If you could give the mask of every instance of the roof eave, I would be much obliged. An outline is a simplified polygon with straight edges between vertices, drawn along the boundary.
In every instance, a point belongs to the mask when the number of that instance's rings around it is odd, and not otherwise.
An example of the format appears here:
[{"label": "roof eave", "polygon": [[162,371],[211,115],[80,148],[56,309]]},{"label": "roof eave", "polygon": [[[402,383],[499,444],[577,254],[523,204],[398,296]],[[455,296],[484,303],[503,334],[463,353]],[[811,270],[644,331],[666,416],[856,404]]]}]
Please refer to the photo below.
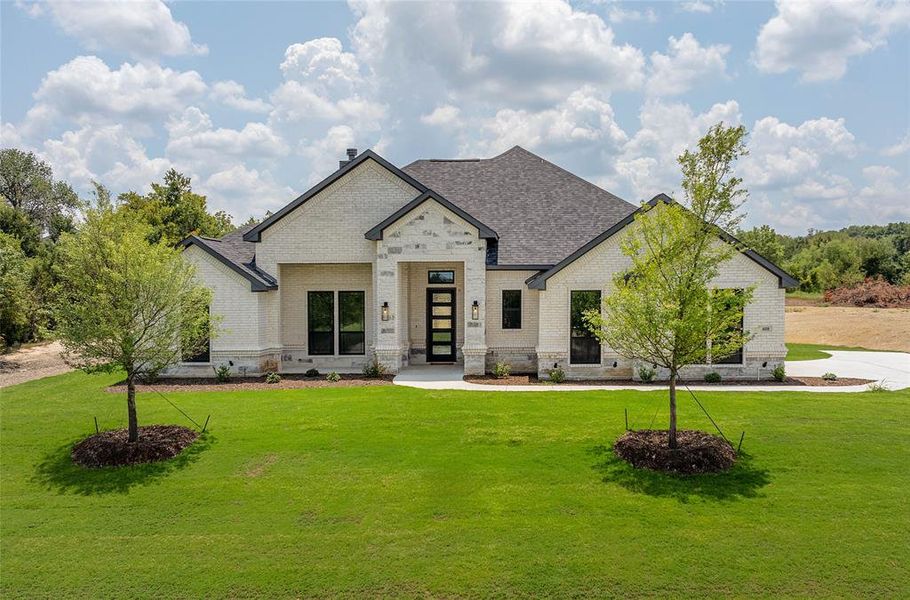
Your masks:
[{"label": "roof eave", "polygon": [[257,278],[217,251],[209,245],[202,239],[192,234],[177,244],[185,249],[191,245],[195,245],[250,282],[252,292],[260,292],[271,291],[278,288],[277,284],[264,281]]}]

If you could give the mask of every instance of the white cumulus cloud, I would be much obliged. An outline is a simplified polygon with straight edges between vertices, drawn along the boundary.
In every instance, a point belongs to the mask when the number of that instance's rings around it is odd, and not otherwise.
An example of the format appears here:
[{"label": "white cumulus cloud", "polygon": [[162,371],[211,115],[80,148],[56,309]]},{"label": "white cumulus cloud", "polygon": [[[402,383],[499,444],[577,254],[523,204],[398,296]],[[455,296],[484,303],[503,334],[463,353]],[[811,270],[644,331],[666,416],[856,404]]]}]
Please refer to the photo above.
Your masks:
[{"label": "white cumulus cloud", "polygon": [[647,86],[647,93],[654,96],[682,94],[692,88],[699,82],[710,77],[724,76],[726,68],[725,58],[731,47],[721,44],[704,46],[690,33],[686,33],[678,39],[672,36],[668,39],[668,53],[664,54],[656,52],[651,55],[651,72]]},{"label": "white cumulus cloud", "polygon": [[48,15],[67,34],[75,38],[84,46],[92,51],[111,50],[139,58],[193,54],[205,54],[209,51],[205,45],[193,43],[188,27],[183,23],[175,20],[167,4],[158,0],[141,0],[127,1],[105,0],[77,1],[67,0],[47,0],[39,4],[22,3],[23,8],[32,16]]},{"label": "white cumulus cloud", "polygon": [[810,2],[802,0],[777,0],[777,14],[763,25],[758,36],[753,60],[761,72],[782,73],[792,70],[799,71],[802,81],[813,82],[839,79],[846,73],[849,59],[865,54],[886,43],[888,35],[910,25],[910,3],[905,1],[849,0],[817,0]]}]

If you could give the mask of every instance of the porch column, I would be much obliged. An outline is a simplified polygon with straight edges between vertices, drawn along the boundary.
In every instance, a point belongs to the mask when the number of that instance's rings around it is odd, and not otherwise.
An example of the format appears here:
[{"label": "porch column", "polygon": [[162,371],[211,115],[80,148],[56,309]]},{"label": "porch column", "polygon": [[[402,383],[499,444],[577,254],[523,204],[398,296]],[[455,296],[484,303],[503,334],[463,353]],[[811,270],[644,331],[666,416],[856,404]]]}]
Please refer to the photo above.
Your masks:
[{"label": "porch column", "polygon": [[[480,244],[481,248],[474,256],[464,261],[464,314],[465,324],[462,351],[464,358],[464,371],[466,375],[483,375],[486,370],[486,354],[487,350],[485,332],[485,322],[486,276],[484,244]],[[478,309],[473,308],[476,300]]]},{"label": "porch column", "polygon": [[374,310],[376,338],[374,348],[375,358],[391,373],[398,373],[402,364],[399,330],[406,315],[400,314],[399,298],[400,299],[399,289],[400,281],[398,260],[388,253],[380,241],[377,247],[377,254],[374,266],[374,301],[376,305]]}]

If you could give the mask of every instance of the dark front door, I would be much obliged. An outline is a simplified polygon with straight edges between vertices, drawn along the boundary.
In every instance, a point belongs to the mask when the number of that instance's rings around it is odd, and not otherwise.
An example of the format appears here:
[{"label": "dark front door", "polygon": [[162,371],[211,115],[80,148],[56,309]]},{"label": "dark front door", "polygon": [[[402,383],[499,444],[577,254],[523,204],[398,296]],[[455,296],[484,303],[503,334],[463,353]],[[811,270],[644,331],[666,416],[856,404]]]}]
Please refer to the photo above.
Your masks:
[{"label": "dark front door", "polygon": [[437,288],[427,288],[427,362],[454,362],[456,353],[455,348],[455,328],[456,308],[455,289]]}]

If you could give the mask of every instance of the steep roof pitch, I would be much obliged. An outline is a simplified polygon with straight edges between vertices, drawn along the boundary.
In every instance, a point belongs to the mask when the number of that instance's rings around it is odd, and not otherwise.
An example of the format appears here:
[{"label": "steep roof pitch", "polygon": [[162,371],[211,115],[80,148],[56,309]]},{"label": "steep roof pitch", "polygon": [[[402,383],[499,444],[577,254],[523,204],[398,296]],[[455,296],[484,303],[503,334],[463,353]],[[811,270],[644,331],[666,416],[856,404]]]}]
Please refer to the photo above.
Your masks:
[{"label": "steep roof pitch", "polygon": [[426,186],[412,177],[371,150],[366,150],[304,193],[245,233],[243,239],[250,242],[259,242],[263,231],[281,219],[301,205],[367,160],[372,160],[402,179],[422,193],[427,190]]},{"label": "steep roof pitch", "polygon": [[255,244],[244,240],[244,236],[257,225],[246,225],[231,232],[219,239],[192,235],[179,243],[185,248],[191,245],[195,245],[250,281],[252,291],[256,292],[277,289],[277,279],[255,266]]},{"label": "steep roof pitch", "polygon": [[[643,211],[645,207],[640,207],[633,212],[598,235],[577,249],[547,271],[535,275],[525,280],[529,288],[545,290],[548,279],[603,242],[617,233],[629,224],[633,222],[636,215]],[[740,249],[743,254],[770,272],[778,277],[780,288],[793,288],[798,286],[798,281],[779,267],[753,250],[746,248],[744,244],[728,233],[718,228],[717,233],[722,239]],[[674,200],[665,194],[659,194],[647,203],[647,207],[653,207],[662,202],[669,204],[676,204]]]},{"label": "steep roof pitch", "polygon": [[557,263],[587,241],[632,213],[635,206],[526,150],[517,146],[491,159],[451,160],[418,160],[401,169],[415,178],[497,232],[499,236],[496,252],[498,264],[546,268]]}]

